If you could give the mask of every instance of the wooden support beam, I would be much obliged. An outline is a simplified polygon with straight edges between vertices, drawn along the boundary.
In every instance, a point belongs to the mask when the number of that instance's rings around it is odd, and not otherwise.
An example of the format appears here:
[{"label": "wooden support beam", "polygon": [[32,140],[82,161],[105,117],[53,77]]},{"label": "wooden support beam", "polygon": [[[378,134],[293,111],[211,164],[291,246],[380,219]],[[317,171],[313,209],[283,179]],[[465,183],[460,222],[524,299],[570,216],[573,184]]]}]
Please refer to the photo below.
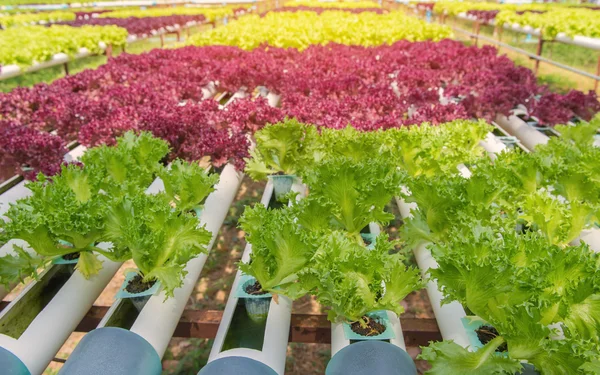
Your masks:
[{"label": "wooden support beam", "polygon": [[[293,314],[291,320],[290,334],[289,341],[304,343],[320,343],[329,344],[331,336],[331,326],[325,314]],[[210,310],[185,310],[175,331],[174,337],[191,338],[206,338],[210,339],[215,337],[222,315],[222,311]],[[401,318],[406,345],[414,347],[428,344],[429,341],[437,341],[442,339],[435,319]],[[75,332],[88,332],[94,330],[108,310],[110,306],[93,306],[76,328]],[[9,302],[0,302],[0,311],[7,306]]]}]

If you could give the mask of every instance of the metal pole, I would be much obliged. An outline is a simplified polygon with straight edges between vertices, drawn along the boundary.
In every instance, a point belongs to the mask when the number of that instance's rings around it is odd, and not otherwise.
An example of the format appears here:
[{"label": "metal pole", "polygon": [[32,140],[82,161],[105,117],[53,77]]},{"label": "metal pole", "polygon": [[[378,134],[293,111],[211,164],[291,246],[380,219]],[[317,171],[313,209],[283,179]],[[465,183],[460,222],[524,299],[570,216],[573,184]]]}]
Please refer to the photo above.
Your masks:
[{"label": "metal pole", "polygon": [[[536,55],[539,57],[543,56],[542,55],[544,40],[543,39],[543,35],[540,31],[538,46],[537,47]],[[537,77],[539,68],[540,63],[540,59],[536,59],[535,64],[534,73]]]},{"label": "metal pole", "polygon": [[[539,60],[546,63],[560,68],[585,77],[598,81],[600,81],[600,75],[596,75],[588,72],[577,69],[572,67],[534,54],[522,49],[518,48],[506,43],[500,42],[492,38],[481,35],[479,38],[483,40],[494,44],[526,56],[530,58],[535,60]],[[475,34],[466,30],[457,27],[453,27],[453,30],[464,34],[470,36],[468,37],[474,38]],[[599,71],[600,74],[600,68]]]},{"label": "metal pole", "polygon": [[[600,76],[600,54],[598,57],[598,66],[596,68],[596,75],[599,76]],[[598,81],[597,79],[595,84],[594,82],[594,91],[598,91]]]},{"label": "metal pole", "polygon": [[69,75],[69,71],[68,62],[66,62],[63,64],[64,68],[65,75],[69,76],[67,75]]}]

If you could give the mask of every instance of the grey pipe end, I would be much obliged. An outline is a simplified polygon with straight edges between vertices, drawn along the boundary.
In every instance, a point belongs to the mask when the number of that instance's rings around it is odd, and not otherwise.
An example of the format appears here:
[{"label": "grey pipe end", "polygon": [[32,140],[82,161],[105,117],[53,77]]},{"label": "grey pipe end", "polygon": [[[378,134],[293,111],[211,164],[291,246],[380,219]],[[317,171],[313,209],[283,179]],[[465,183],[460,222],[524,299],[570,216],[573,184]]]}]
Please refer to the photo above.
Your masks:
[{"label": "grey pipe end", "polygon": [[58,374],[61,375],[160,375],[162,371],[161,359],[152,346],[142,337],[125,329],[113,327],[104,327],[92,331],[85,335],[68,359]]},{"label": "grey pipe end", "polygon": [[0,369],[2,375],[31,375],[29,371],[23,362],[19,358],[9,351],[1,347],[0,348]]},{"label": "grey pipe end", "polygon": [[336,353],[329,363],[326,369],[326,375],[416,375],[417,371],[416,367],[412,359],[407,352],[396,346],[386,342],[373,340],[354,343],[342,349]]},{"label": "grey pipe end", "polygon": [[197,375],[278,375],[273,369],[259,361],[244,357],[233,356],[231,357],[226,357],[218,359],[208,363]]}]

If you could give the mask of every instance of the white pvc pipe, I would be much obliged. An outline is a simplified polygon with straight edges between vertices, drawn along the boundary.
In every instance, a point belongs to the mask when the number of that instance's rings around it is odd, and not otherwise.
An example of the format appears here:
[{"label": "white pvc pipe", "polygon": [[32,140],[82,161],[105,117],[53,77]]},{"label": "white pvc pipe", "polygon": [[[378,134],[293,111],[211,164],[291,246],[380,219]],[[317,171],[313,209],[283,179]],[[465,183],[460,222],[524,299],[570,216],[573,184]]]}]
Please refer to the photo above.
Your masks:
[{"label": "white pvc pipe", "polygon": [[[331,355],[332,357],[339,351],[345,347],[350,345],[350,340],[345,337],[343,323],[331,323]],[[390,339],[390,343],[406,350],[406,347],[399,317],[393,311],[387,311],[387,314],[390,324],[389,328],[394,332],[395,338]],[[380,233],[380,227],[375,223],[370,223],[369,225],[370,233],[377,237]]]},{"label": "white pvc pipe", "polygon": [[[207,254],[202,254],[189,261],[185,268],[188,273],[184,279],[182,286],[174,291],[174,297],[165,300],[164,291],[151,297],[140,313],[130,330],[144,338],[151,344],[161,358],[162,357],[173,334],[189,298],[195,286],[207,258]],[[212,233],[212,237],[207,247],[209,249],[213,246],[221,226],[237,193],[243,176],[231,165],[227,165],[224,169],[214,192],[208,196],[200,217],[201,223]]]},{"label": "white pvc pipe", "polygon": [[480,141],[479,144],[481,147],[485,149],[491,159],[494,160],[498,157],[495,155],[508,149],[507,148],[506,145],[497,138],[491,133],[487,133],[485,139]]},{"label": "white pvc pipe", "polygon": [[[103,267],[98,274],[88,280],[84,278],[79,271],[75,271],[66,283],[48,304],[36,317],[18,339],[4,335],[0,335],[0,346],[8,350],[19,358],[33,375],[42,374],[69,336],[75,329],[81,320],[89,310],[98,296],[119,268],[121,263],[113,262],[102,256],[98,256],[103,263]],[[106,249],[108,244],[100,244],[99,247],[103,245]]]},{"label": "white pvc pipe", "polygon": [[[209,362],[221,357],[221,351],[234,313],[238,302],[238,298],[234,296],[234,293],[230,293],[229,297],[224,310],[222,317],[209,357]],[[273,184],[271,179],[269,179],[264,190],[260,203],[267,208],[273,193]],[[247,243],[247,244],[242,255],[241,262],[248,262],[250,258],[251,248],[251,244]],[[237,287],[240,281],[241,271],[238,270],[231,289],[233,291],[237,290]]]},{"label": "white pvc pipe", "polygon": [[571,242],[571,245],[577,246],[582,242],[586,242],[592,251],[596,252],[600,252],[600,229],[596,228],[591,228],[589,229],[584,229],[578,238]]},{"label": "white pvc pipe", "polygon": [[[272,298],[270,305],[265,327],[263,346],[260,350],[245,348],[238,348],[222,351],[223,345],[237,306],[239,298],[232,292],[229,296],[209,358],[209,362],[222,358],[234,356],[241,356],[256,360],[270,367],[279,375],[283,375],[285,370],[285,364],[291,317],[292,302],[286,297],[280,295],[277,302]],[[269,180],[260,202],[267,207],[273,193],[273,187],[272,180]],[[302,198],[307,191],[303,184],[296,182],[292,185],[292,190],[299,193],[298,199]],[[249,262],[252,246],[248,243],[245,248],[241,261]],[[242,272],[238,270],[231,290],[235,291],[238,287]]]},{"label": "white pvc pipe", "polygon": [[499,114],[496,118],[496,123],[503,129],[510,134],[517,137],[521,143],[529,150],[533,150],[536,145],[541,144],[546,144],[549,139],[548,137],[527,124],[519,118],[513,115],[507,118],[507,117]]},{"label": "white pvc pipe", "polygon": [[[437,281],[433,279],[429,279],[426,286],[429,299],[441,334],[444,340],[452,340],[463,347],[467,348],[470,344],[465,330],[462,323],[461,319],[467,315],[462,305],[456,301],[442,305],[443,296],[438,287]],[[415,257],[423,278],[427,278],[429,268],[436,269],[438,265],[427,246],[430,243],[422,243],[413,250]],[[410,210],[416,208],[416,203],[406,203],[402,198],[396,198],[396,202],[403,218],[404,219],[411,217]]]},{"label": "white pvc pipe", "polygon": [[[442,336],[445,340],[453,340],[458,344],[468,349],[470,344],[461,319],[467,315],[462,305],[456,301],[442,305],[443,294],[439,290],[437,280],[429,279],[426,285],[428,296]],[[428,270],[438,268],[438,264],[427,247],[430,243],[424,242],[416,247],[413,251],[423,279],[428,279]],[[411,210],[418,208],[415,202],[407,203],[402,198],[396,197],[396,202],[403,220],[412,217]],[[481,142],[482,146],[490,152],[496,149],[502,150],[503,148],[496,144],[495,139],[491,133],[487,133],[486,140]],[[460,174],[465,178],[470,178],[472,172],[462,163],[456,166]],[[407,187],[402,187],[403,193],[409,194]]]},{"label": "white pvc pipe", "polygon": [[[77,269],[53,298],[34,319],[18,339],[4,335],[0,335],[0,346],[6,349],[15,355],[25,364],[32,375],[42,374],[45,369],[70,335],[92,306],[94,302],[117,271],[122,263],[111,261],[101,255],[97,255],[103,263],[103,267],[98,274],[86,280]],[[2,314],[6,314],[38,281],[32,281],[13,302],[3,310]],[[155,181],[145,192],[149,194],[156,193],[161,184]],[[97,246],[106,249],[110,247],[110,243],[102,243]]]},{"label": "white pvc pipe", "polygon": [[281,95],[273,93],[274,92],[269,92],[266,97],[269,105],[272,107],[277,107],[281,99]]},{"label": "white pvc pipe", "polygon": [[[554,39],[555,40],[567,44],[575,45],[589,49],[600,50],[600,39],[578,35],[571,37],[563,32],[559,32]],[[540,35],[540,30],[528,25],[521,25],[517,23],[511,24],[505,23],[503,26],[504,29],[510,30],[539,37]],[[467,15],[465,11],[457,15],[456,17],[464,20],[477,21],[478,17]],[[487,23],[491,25],[496,25],[495,19]]]}]

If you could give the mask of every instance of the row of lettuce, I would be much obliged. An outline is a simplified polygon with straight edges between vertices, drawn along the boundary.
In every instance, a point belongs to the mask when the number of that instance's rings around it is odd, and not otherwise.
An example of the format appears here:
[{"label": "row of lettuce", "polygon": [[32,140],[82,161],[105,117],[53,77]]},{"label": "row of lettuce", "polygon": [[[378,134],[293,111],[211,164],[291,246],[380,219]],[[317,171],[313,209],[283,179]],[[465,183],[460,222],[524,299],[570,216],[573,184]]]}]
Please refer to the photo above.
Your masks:
[{"label": "row of lettuce", "polygon": [[[58,171],[68,144],[75,141],[87,147],[113,142],[128,130],[149,131],[170,143],[170,158],[198,159],[207,155],[217,167],[229,161],[242,169],[248,150],[248,137],[268,123],[277,123],[287,116],[322,127],[340,128],[350,124],[360,130],[386,129],[428,122],[437,124],[459,119],[479,118],[491,121],[499,114],[509,115],[517,105],[526,105],[531,120],[544,125],[591,119],[600,109],[600,105],[594,92],[586,94],[574,90],[566,94],[556,94],[538,83],[530,70],[518,66],[491,47],[475,48],[447,39],[437,43],[400,41],[390,45],[367,47],[333,44],[312,46],[304,50],[264,46],[248,51],[236,47],[216,46],[157,49],[141,55],[122,54],[95,70],[88,70],[56,81],[49,85],[42,84],[0,95],[0,147],[7,152],[0,153],[0,175],[11,177],[17,173],[31,179],[40,171],[50,175]],[[228,93],[226,99],[235,93],[246,96],[234,100],[222,111],[213,96]],[[272,107],[263,97],[275,99]]]},{"label": "row of lettuce", "polygon": [[[572,245],[582,230],[594,226],[600,216],[600,172],[597,167],[600,150],[592,145],[593,134],[600,128],[600,118],[576,127],[557,126],[562,135],[529,154],[515,150],[502,153],[492,162],[478,145],[491,128],[486,123],[461,120],[437,126],[428,125],[364,132],[348,127],[342,130],[321,128],[291,120],[267,126],[255,134],[257,143],[245,165],[247,174],[258,181],[270,176],[295,176],[309,187],[309,196],[293,204],[272,210],[259,204],[247,209],[239,222],[253,248],[250,262],[241,265],[242,270],[256,279],[263,291],[295,298],[310,294],[329,309],[329,320],[349,323],[355,329],[373,328],[373,313],[381,309],[402,313],[401,299],[424,285],[418,271],[406,262],[413,247],[427,243],[440,267],[430,272],[448,301],[459,301],[476,319],[493,328],[496,335],[473,353],[452,342],[433,343],[423,349],[422,358],[433,364],[429,374],[467,373],[486,374],[517,373],[523,361],[532,364],[542,374],[597,374],[600,285],[597,274],[598,256],[585,244]],[[185,263],[205,250],[211,235],[199,225],[198,210],[219,178],[201,168],[197,162],[174,161],[168,169],[161,162],[168,151],[168,144],[145,133],[127,133],[114,147],[102,146],[88,150],[79,162],[66,165],[52,179],[41,175],[28,186],[34,194],[11,206],[2,225],[2,241],[24,239],[32,250],[16,245],[13,253],[0,258],[0,279],[5,285],[36,274],[58,257],[74,253],[79,257],[77,268],[90,278],[102,267],[100,255],[117,262],[133,259],[144,282],[160,282],[169,297],[182,281]],[[401,240],[390,241],[386,233],[370,239],[364,231],[372,222],[382,228],[395,217],[384,209],[397,195],[419,206],[401,228]],[[164,181],[165,191],[151,196],[144,192],[156,176]],[[466,164],[472,172],[470,179],[458,175],[457,165]]]},{"label": "row of lettuce", "polygon": [[[574,244],[582,230],[594,227],[600,216],[600,172],[596,166],[600,150],[592,145],[593,136],[600,126],[600,116],[577,127],[557,126],[563,135],[527,154],[517,149],[501,153],[493,162],[477,145],[490,129],[484,122],[457,121],[436,127],[425,126],[370,132],[322,129],[320,135],[315,128],[291,121],[265,128],[257,133],[257,147],[245,171],[258,180],[270,175],[295,174],[310,188],[308,197],[288,207],[271,210],[259,205],[245,211],[240,223],[253,247],[252,260],[241,268],[258,280],[266,291],[295,298],[310,294],[329,309],[329,319],[371,329],[372,313],[378,310],[402,311],[399,302],[409,293],[423,286],[417,270],[405,264],[407,252],[420,245],[429,247],[440,266],[428,275],[437,281],[446,302],[459,301],[471,316],[465,322],[465,329],[474,322],[477,333],[492,332],[480,338],[480,348],[466,349],[451,341],[431,343],[420,356],[433,366],[427,374],[516,374],[526,362],[542,374],[597,374],[599,365],[600,287],[597,271],[599,256],[584,243]],[[419,206],[402,226],[400,241],[391,241],[383,233],[367,246],[360,234],[370,222],[382,226],[394,218],[384,208],[397,195]],[[457,165],[466,164],[473,174],[467,179],[458,173]]]},{"label": "row of lettuce", "polygon": [[[201,45],[234,45],[246,49],[252,49],[264,44],[281,47],[292,47],[304,49],[313,44],[336,43],[369,46],[390,44],[403,39],[411,41],[432,40],[438,41],[452,36],[450,28],[421,21],[398,12],[380,14],[379,8],[344,8],[337,10],[312,6],[308,8],[286,7],[284,11],[243,17],[239,20],[189,39],[188,44]],[[144,10],[124,10],[102,13],[96,18],[62,22],[48,26],[32,25],[13,27],[0,31],[0,66],[15,65],[24,68],[49,60],[58,52],[73,56],[84,46],[92,53],[100,53],[106,46],[121,47],[127,43],[128,35],[142,36],[151,34],[169,26],[183,26],[191,22],[211,21],[233,15],[234,8],[181,8],[160,8]],[[25,14],[0,18],[0,23],[20,24],[33,22]],[[361,12],[355,14],[346,10],[357,10]],[[48,16],[60,19],[60,15]]]},{"label": "row of lettuce", "polygon": [[[110,44],[113,48],[122,47],[127,43],[129,35],[142,37],[164,30],[168,27],[184,26],[189,23],[212,22],[217,19],[233,16],[235,11],[240,11],[232,7],[210,8],[176,7],[178,8],[167,8],[120,10],[98,14],[96,18],[75,21],[75,13],[56,12],[10,15],[0,17],[0,23],[6,30],[0,30],[0,66],[16,65],[23,69],[49,60],[59,53],[63,53],[72,57],[79,53],[81,48],[85,48],[92,54],[102,53]],[[35,25],[41,22],[50,22],[50,25]]]},{"label": "row of lettuce", "polygon": [[[144,9],[140,8],[114,9],[108,11],[88,12],[93,18],[150,18],[177,15],[203,15],[210,21],[229,16],[234,14],[234,7],[230,6],[224,6],[217,8],[183,7],[153,8]],[[71,21],[76,19],[82,13],[79,11],[69,11],[61,10],[59,11],[11,14],[0,15],[0,25],[5,29],[10,27],[25,26],[41,23],[53,23],[63,21]],[[237,6],[235,10],[240,10],[245,8]]]},{"label": "row of lettuce", "polygon": [[328,10],[319,14],[313,11],[281,12],[270,12],[263,16],[250,15],[221,27],[191,37],[185,44],[198,46],[219,45],[230,45],[250,50],[265,44],[277,47],[305,49],[312,45],[335,43],[348,45],[375,46],[390,44],[400,40],[415,41],[430,40],[437,41],[452,37],[452,32],[449,27],[425,22],[409,16],[398,10],[383,14],[372,12],[351,13],[346,11]]},{"label": "row of lettuce", "polygon": [[523,26],[530,26],[536,29],[540,29],[545,37],[552,39],[559,33],[564,33],[569,36],[583,36],[596,38],[600,37],[600,7],[593,4],[561,3],[506,4],[463,2],[436,2],[433,8],[436,13],[455,16],[462,13],[474,16],[483,21],[488,22],[493,20],[498,26],[517,24]]},{"label": "row of lettuce", "polygon": [[[31,277],[36,278],[39,271],[48,267],[59,259],[78,259],[76,267],[84,277],[91,278],[99,272],[105,259],[120,262],[133,259],[140,275],[145,283],[160,282],[168,297],[180,285],[186,273],[184,267],[188,261],[206,250],[211,234],[199,225],[199,209],[220,178],[218,174],[210,173],[196,162],[188,162],[177,159],[166,168],[161,162],[169,151],[167,143],[147,133],[135,134],[131,132],[120,138],[116,146],[102,146],[87,150],[80,161],[63,165],[59,174],[49,177],[40,174],[37,181],[27,185],[33,194],[11,205],[5,216],[8,220],[1,220],[0,243],[7,243],[11,240],[21,240],[27,243],[13,243],[13,249],[0,259],[0,282],[7,286]],[[155,194],[145,194],[146,190],[157,176],[164,183],[164,190]]]}]

